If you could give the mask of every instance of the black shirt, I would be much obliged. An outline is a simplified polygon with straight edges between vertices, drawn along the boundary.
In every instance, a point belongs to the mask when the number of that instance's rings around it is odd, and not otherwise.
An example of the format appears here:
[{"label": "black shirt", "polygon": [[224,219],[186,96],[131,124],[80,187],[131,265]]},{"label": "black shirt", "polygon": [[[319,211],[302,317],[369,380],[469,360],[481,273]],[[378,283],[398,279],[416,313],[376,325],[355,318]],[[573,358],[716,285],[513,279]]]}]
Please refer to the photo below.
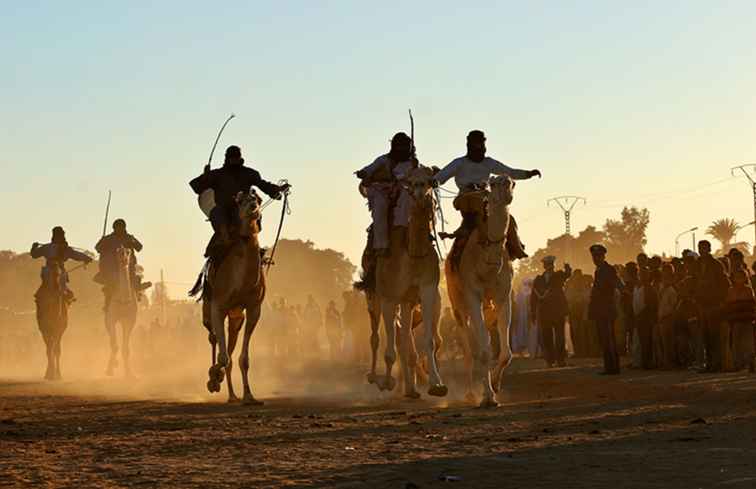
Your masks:
[{"label": "black shirt", "polygon": [[235,166],[227,165],[218,169],[212,170],[207,174],[203,174],[191,181],[190,186],[198,195],[211,188],[214,192],[216,205],[229,206],[234,204],[236,196],[239,192],[248,193],[253,185],[272,198],[281,191],[279,186],[264,180],[256,170],[245,166]]}]

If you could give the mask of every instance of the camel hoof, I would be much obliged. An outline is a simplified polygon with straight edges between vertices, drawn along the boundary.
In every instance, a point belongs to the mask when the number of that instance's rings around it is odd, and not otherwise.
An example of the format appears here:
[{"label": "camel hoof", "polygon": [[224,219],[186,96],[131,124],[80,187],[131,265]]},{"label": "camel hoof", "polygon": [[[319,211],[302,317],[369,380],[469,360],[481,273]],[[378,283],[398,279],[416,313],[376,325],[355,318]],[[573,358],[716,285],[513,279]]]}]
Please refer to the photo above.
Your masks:
[{"label": "camel hoof", "polygon": [[404,397],[408,399],[415,400],[420,399],[421,396],[418,392],[413,390],[404,394]]},{"label": "camel hoof", "polygon": [[367,382],[370,384],[376,384],[377,382],[377,376],[375,372],[371,372],[367,374]]},{"label": "camel hoof", "polygon": [[257,398],[251,397],[247,397],[245,396],[243,400],[243,404],[249,406],[260,406],[264,405],[264,402],[256,399]]},{"label": "camel hoof", "polygon": [[498,407],[499,404],[494,399],[490,398],[491,399],[483,399],[480,404],[479,407],[485,409]]},{"label": "camel hoof", "polygon": [[428,391],[428,394],[432,396],[439,397],[445,397],[448,393],[448,387],[442,384],[438,385],[435,385],[430,387]]},{"label": "camel hoof", "polygon": [[384,379],[382,387],[382,390],[393,391],[396,385],[396,381],[393,377],[389,376]]},{"label": "camel hoof", "polygon": [[240,399],[236,396],[232,396],[231,398],[230,396],[227,402],[230,404],[235,404],[240,402]]}]

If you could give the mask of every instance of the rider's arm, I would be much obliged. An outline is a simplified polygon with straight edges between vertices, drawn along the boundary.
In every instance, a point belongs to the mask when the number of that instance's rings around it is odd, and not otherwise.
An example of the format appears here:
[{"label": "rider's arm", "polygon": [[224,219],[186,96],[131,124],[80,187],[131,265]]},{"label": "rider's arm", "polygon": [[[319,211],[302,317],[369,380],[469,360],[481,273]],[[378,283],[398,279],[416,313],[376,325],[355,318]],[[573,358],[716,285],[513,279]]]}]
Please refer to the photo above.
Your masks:
[{"label": "rider's arm", "polygon": [[193,191],[198,195],[211,188],[213,183],[213,171],[206,172],[190,181],[189,184]]},{"label": "rider's arm", "polygon": [[46,257],[49,249],[50,244],[40,245],[35,242],[31,249],[30,254],[32,258]]},{"label": "rider's arm", "polygon": [[134,236],[129,234],[128,236],[129,242],[131,248],[138,252],[142,250],[143,246],[140,241],[137,240]]},{"label": "rider's arm", "polygon": [[92,261],[92,258],[88,255],[82,252],[80,252],[69,247],[68,247],[66,251],[66,259],[70,259],[81,262],[87,263]]},{"label": "rider's arm", "polygon": [[271,198],[277,198],[282,190],[283,189],[279,186],[263,179],[257,171],[250,168],[247,169],[246,177],[249,178],[249,183],[250,185],[258,188]]},{"label": "rider's arm", "polygon": [[531,178],[533,175],[532,171],[512,168],[492,158],[487,158],[490,166],[491,173],[502,176],[508,176],[514,180],[523,180]]},{"label": "rider's arm", "polygon": [[359,170],[355,173],[358,178],[365,179],[369,179],[382,165],[386,164],[386,160],[385,156],[381,156],[376,158],[373,162]]},{"label": "rider's arm", "polygon": [[460,166],[463,162],[463,158],[457,158],[448,164],[436,174],[434,178],[439,184],[443,184],[451,178],[455,176],[458,171]]}]

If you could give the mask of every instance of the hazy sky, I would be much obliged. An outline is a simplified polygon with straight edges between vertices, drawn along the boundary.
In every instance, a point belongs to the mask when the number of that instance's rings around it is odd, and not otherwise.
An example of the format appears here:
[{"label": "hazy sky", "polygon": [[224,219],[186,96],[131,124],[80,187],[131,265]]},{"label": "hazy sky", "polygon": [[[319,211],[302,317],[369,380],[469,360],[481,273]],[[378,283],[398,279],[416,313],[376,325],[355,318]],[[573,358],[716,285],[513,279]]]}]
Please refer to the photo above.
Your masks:
[{"label": "hazy sky", "polygon": [[[520,219],[523,238],[532,251],[563,230],[562,214],[546,205],[547,198],[564,193],[586,196],[589,205],[576,208],[572,229],[601,224],[627,204],[647,206],[652,214],[649,250],[672,252],[677,232],[729,216],[745,224],[753,219],[751,191],[744,179],[728,179],[731,165],[755,161],[756,3],[751,1],[557,2],[359,2],[9,2],[0,17],[0,108],[2,248],[26,251],[32,242],[48,240],[51,226],[63,224],[71,245],[92,248],[100,235],[107,189],[114,190],[111,218],[124,217],[146,246],[140,257],[151,279],[164,267],[170,281],[191,282],[201,265],[203,248],[210,231],[186,182],[202,170],[219,125],[231,111],[238,115],[224,134],[215,163],[220,164],[225,145],[240,144],[247,161],[269,179],[288,178],[293,185],[292,210],[283,237],[312,239],[319,246],[342,250],[357,264],[369,218],[352,172],[387,150],[389,137],[398,130],[408,130],[407,107],[414,110],[420,161],[441,166],[464,152],[465,133],[476,127],[488,133],[489,155],[519,167],[541,169],[545,178],[518,185],[513,210]],[[264,244],[271,242],[280,207],[273,205],[265,216]],[[738,238],[753,240],[753,228],[742,231]],[[454,211],[445,200],[447,216]]]}]

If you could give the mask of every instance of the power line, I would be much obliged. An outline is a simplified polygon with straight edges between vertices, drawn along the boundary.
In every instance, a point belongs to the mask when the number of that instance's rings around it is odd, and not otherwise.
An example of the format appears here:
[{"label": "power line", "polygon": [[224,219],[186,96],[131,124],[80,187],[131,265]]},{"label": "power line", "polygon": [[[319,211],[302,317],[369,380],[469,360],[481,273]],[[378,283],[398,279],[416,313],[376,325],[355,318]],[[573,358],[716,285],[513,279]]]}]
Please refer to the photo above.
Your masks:
[{"label": "power line", "polygon": [[579,202],[583,202],[584,206],[587,202],[585,197],[565,195],[552,198],[547,200],[547,207],[552,203],[556,203],[560,207],[564,214],[566,235],[571,235],[571,214],[575,206]]}]

